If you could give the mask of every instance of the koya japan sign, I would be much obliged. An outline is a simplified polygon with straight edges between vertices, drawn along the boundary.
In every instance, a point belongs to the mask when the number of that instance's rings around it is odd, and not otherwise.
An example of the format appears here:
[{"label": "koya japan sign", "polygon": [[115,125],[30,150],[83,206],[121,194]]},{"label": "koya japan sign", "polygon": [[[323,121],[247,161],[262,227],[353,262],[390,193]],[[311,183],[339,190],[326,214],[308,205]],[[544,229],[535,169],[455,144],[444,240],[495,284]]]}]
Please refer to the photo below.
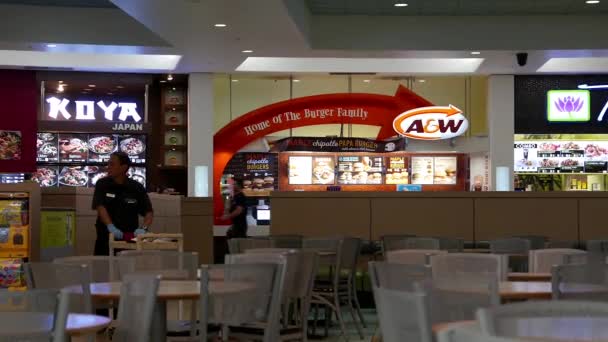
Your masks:
[{"label": "koya japan sign", "polygon": [[77,100],[73,101],[65,98],[59,98],[54,96],[46,99],[48,106],[44,120],[64,120],[87,121],[97,121],[138,123],[143,120],[138,111],[137,103],[133,102],[121,102],[98,100],[99,101],[85,100]]},{"label": "koya japan sign", "polygon": [[467,131],[469,124],[462,111],[453,105],[447,106],[433,106],[416,108],[405,112],[396,117],[393,123],[394,130],[400,135],[408,138],[422,140],[435,140],[450,139],[462,135]]}]

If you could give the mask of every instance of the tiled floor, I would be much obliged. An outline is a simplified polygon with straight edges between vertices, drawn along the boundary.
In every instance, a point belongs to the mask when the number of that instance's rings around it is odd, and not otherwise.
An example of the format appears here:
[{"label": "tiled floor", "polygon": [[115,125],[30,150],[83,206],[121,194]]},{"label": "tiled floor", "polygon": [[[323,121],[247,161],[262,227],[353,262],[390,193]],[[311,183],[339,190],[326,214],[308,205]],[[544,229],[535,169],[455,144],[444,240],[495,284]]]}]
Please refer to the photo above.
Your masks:
[{"label": "tiled floor", "polygon": [[[374,310],[364,310],[364,318],[367,324],[367,328],[364,330],[365,338],[360,340],[357,331],[350,315],[345,314],[346,325],[348,336],[348,341],[353,342],[357,342],[370,341],[378,326],[377,317]],[[339,327],[335,324],[330,330],[330,337],[319,341],[333,342],[344,341],[346,340],[341,335]],[[110,342],[105,335],[98,335],[96,341],[99,342]],[[77,337],[72,339],[73,342],[87,342],[86,337]],[[322,327],[319,327],[317,333],[322,333],[323,331]]]}]

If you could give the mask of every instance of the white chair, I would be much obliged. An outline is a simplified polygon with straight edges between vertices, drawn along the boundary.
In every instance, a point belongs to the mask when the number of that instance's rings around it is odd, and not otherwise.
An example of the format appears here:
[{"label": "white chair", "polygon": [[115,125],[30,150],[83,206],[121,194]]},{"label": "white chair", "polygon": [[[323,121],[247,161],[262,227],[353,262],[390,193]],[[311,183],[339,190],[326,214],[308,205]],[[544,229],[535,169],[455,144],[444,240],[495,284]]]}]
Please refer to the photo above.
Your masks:
[{"label": "white chair", "polygon": [[259,254],[268,254],[277,253],[279,254],[288,253],[292,251],[297,251],[297,249],[283,248],[258,248],[254,249],[248,249],[242,252],[248,254],[256,253]]},{"label": "white chair", "polygon": [[230,254],[237,254],[244,253],[246,250],[260,248],[272,248],[272,241],[268,239],[246,238],[234,238],[228,240],[229,250]]},{"label": "white chair", "polygon": [[604,303],[580,301],[531,301],[527,302],[513,303],[490,308],[481,308],[477,313],[477,317],[480,325],[481,331],[488,335],[510,337],[520,337],[517,327],[520,323],[519,319],[525,319],[537,317],[563,317],[568,318],[583,317],[587,318],[594,317],[599,317],[608,318],[608,304]]},{"label": "white chair", "polygon": [[415,235],[407,234],[402,234],[400,235],[385,235],[381,237],[382,245],[382,251],[385,256],[388,251],[404,249],[406,248],[406,239],[415,237]]},{"label": "white chair", "polygon": [[553,267],[551,280],[552,284],[552,293],[553,299],[587,300],[608,302],[608,265],[604,263],[590,263],[588,264],[576,264],[560,265]]},{"label": "white chair", "polygon": [[[437,333],[437,341],[440,342],[533,342],[534,340],[529,339],[513,338],[492,336],[482,333],[476,325],[472,327],[461,327],[447,328]],[[559,341],[543,339],[543,341],[548,342],[552,341],[557,342]]]},{"label": "white chair", "polygon": [[405,242],[405,249],[415,249],[436,250],[440,250],[441,245],[439,239],[433,238],[414,237],[408,238]]},{"label": "white chair", "polygon": [[453,253],[462,252],[463,252],[464,246],[464,239],[459,238],[455,238],[437,237],[440,243],[440,249],[446,251]]},{"label": "white chair", "polygon": [[[277,341],[280,335],[280,310],[285,280],[287,260],[284,256],[277,254],[237,254],[227,256],[227,264],[203,266],[201,274],[201,289],[200,312],[201,328],[200,341],[207,341],[208,335],[205,328],[210,324],[220,324],[224,326],[222,339],[228,340],[228,335],[233,332],[237,334],[248,334],[255,330],[264,329],[261,338],[264,342]],[[232,281],[243,282],[251,286],[250,290],[228,295],[215,295],[209,291],[209,274],[215,269],[222,269],[224,273],[224,281],[228,282]],[[242,328],[249,328],[253,330],[239,330]]]},{"label": "white chair", "polygon": [[31,342],[63,342],[67,340],[65,329],[67,322],[69,300],[68,291],[52,289],[20,291],[11,291],[3,288],[0,292],[0,342],[26,341]]},{"label": "white chair", "polygon": [[506,281],[508,273],[508,255],[498,255],[478,253],[450,253],[448,254],[439,254],[431,257],[431,264],[434,276],[439,275],[443,273],[450,274],[454,272],[475,273],[487,273],[496,274],[499,281]]},{"label": "white chair", "polygon": [[574,255],[586,255],[585,251],[574,249],[560,248],[555,248],[551,249],[538,249],[529,251],[529,272],[534,273],[550,273],[553,266],[558,265],[566,264],[569,260],[567,256]]},{"label": "white chair", "polygon": [[506,238],[502,239],[497,239],[490,242],[490,250],[492,254],[498,254],[521,255],[527,255],[531,248],[531,244],[529,240],[521,238]]},{"label": "white chair", "polygon": [[[151,332],[155,311],[156,296],[161,277],[149,274],[127,274],[123,279],[121,288],[120,301],[115,329],[112,339],[113,342],[147,342],[151,340]],[[158,319],[166,319],[166,317],[158,317]]]},{"label": "white chair", "polygon": [[473,319],[477,309],[483,307],[492,307],[500,304],[500,298],[498,292],[498,287],[500,276],[500,257],[491,255],[459,254],[459,253],[435,256],[431,259],[433,279],[433,286],[429,293],[431,308],[430,312],[434,322],[447,322]]},{"label": "white chair", "polygon": [[430,318],[427,310],[426,295],[421,292],[410,292],[394,290],[373,286],[373,290],[383,342],[397,342],[408,341],[433,342]]},{"label": "white chair", "polygon": [[[91,282],[96,283],[120,281],[125,274],[120,274],[119,261],[126,259],[124,257],[108,256],[73,256],[71,257],[67,257],[57,258],[53,260],[53,263],[59,264],[78,265],[86,265],[88,268],[91,275]],[[126,268],[129,269],[133,268],[135,266],[131,266]],[[134,259],[130,261],[124,261],[133,263]]]},{"label": "white chair", "polygon": [[405,249],[401,250],[394,250],[386,252],[386,260],[390,263],[408,264],[421,265],[429,265],[431,257],[435,255],[443,254],[447,254],[447,251],[443,250],[436,250],[414,249]]},{"label": "white chair", "polygon": [[37,262],[33,263],[25,263],[24,267],[26,282],[29,289],[51,289],[60,290],[66,287],[73,287],[69,294],[70,304],[69,311],[75,313],[92,313],[92,300],[90,290],[91,274],[86,264],[76,265],[60,264],[44,262]]},{"label": "white chair", "polygon": [[[262,253],[253,253],[249,260],[266,261],[285,262],[285,278],[282,295],[281,303],[283,307],[282,324],[279,332],[281,341],[292,340],[307,340],[308,319],[313,288],[318,266],[318,254],[313,251],[298,251],[290,250],[287,252],[274,252],[274,254],[282,256],[282,259],[272,255],[269,259],[264,257]],[[263,329],[255,329],[253,326],[246,329],[232,329],[235,331],[230,335],[244,339],[256,339],[263,335]],[[293,308],[293,314],[290,314]]]},{"label": "white chair", "polygon": [[271,242],[272,247],[277,248],[293,248],[298,249],[303,247],[303,236],[299,235],[272,235],[268,237]]},{"label": "white chair", "polygon": [[431,268],[425,265],[405,264],[399,264],[384,262],[375,262],[373,261],[368,264],[368,270],[372,286],[380,287],[393,290],[399,290],[413,292],[418,288],[415,286],[421,286],[427,289],[432,283],[432,277]]}]

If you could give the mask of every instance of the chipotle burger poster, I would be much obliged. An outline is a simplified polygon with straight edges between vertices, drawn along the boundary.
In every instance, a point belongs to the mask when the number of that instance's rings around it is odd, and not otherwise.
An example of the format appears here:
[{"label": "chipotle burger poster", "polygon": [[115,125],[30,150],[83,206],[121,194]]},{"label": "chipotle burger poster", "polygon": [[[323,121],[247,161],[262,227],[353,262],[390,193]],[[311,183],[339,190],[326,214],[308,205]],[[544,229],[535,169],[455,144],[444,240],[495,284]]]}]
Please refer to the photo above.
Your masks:
[{"label": "chipotle burger poster", "polygon": [[224,176],[230,177],[234,177],[243,179],[244,187],[244,193],[248,196],[269,196],[269,192],[278,188],[278,163],[277,154],[273,153],[239,153],[234,155],[224,171]]},{"label": "chipotle burger poster", "polygon": [[35,76],[35,72],[14,70],[0,70],[0,101],[1,105],[0,110],[0,173],[19,173],[34,172],[36,168],[36,144],[38,95]]}]

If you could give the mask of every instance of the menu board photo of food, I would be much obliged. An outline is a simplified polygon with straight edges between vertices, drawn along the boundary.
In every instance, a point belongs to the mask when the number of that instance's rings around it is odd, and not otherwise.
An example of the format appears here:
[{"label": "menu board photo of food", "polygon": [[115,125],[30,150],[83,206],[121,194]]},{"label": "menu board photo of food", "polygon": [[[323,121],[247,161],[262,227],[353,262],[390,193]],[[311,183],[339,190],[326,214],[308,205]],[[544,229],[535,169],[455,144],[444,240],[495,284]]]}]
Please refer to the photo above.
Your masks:
[{"label": "menu board photo of food", "polygon": [[356,156],[338,156],[338,184],[382,184],[382,172],[383,164],[382,157]]},{"label": "menu board photo of food", "polygon": [[312,164],[313,162],[312,177],[312,184],[324,184],[322,185],[330,184],[334,184],[335,174],[334,176],[335,168],[335,161],[333,157],[313,157]]},{"label": "menu board photo of food", "polygon": [[128,172],[128,177],[136,181],[145,187],[146,187],[146,171],[145,167],[131,167]]},{"label": "menu board photo of food", "polygon": [[457,157],[435,157],[434,162],[434,184],[457,184]]},{"label": "menu board photo of food", "polygon": [[22,152],[22,136],[20,131],[14,131],[0,130],[0,160],[20,160]]},{"label": "menu board photo of food", "polygon": [[37,183],[42,187],[54,187],[58,185],[58,167],[52,166],[44,166],[42,167],[38,167],[36,173],[32,174],[31,180]]},{"label": "menu board photo of food", "polygon": [[65,166],[61,168],[59,176],[59,186],[83,187],[87,186],[89,180],[86,166]]},{"label": "menu board photo of food", "polygon": [[386,184],[409,184],[409,175],[407,161],[406,157],[387,157],[386,160]]},{"label": "menu board photo of food", "polygon": [[412,184],[423,184],[421,185],[429,184],[433,184],[434,157],[411,157],[412,171]]},{"label": "menu board photo of food", "polygon": [[307,185],[312,184],[312,156],[289,156],[289,184],[300,185]]},{"label": "menu board photo of food", "polygon": [[86,162],[88,157],[88,146],[87,141],[89,136],[85,134],[59,134],[58,140],[59,144],[59,161],[67,163],[82,162]]},{"label": "menu board photo of food", "polygon": [[58,143],[58,138],[57,134],[45,132],[46,133],[37,133],[37,162],[48,163],[59,162]]},{"label": "menu board photo of food", "polygon": [[87,166],[86,169],[88,176],[89,179],[88,184],[89,187],[94,187],[99,180],[107,176],[107,167],[105,166]]},{"label": "menu board photo of food", "polygon": [[124,135],[119,137],[119,147],[120,151],[124,152],[130,156],[132,163],[140,164],[146,162],[146,142],[145,135]]},{"label": "menu board photo of food", "polygon": [[88,161],[94,163],[104,163],[108,161],[110,157],[111,153],[116,152],[118,147],[117,138],[115,135],[105,134],[90,134],[88,140],[88,144],[89,154]]}]

